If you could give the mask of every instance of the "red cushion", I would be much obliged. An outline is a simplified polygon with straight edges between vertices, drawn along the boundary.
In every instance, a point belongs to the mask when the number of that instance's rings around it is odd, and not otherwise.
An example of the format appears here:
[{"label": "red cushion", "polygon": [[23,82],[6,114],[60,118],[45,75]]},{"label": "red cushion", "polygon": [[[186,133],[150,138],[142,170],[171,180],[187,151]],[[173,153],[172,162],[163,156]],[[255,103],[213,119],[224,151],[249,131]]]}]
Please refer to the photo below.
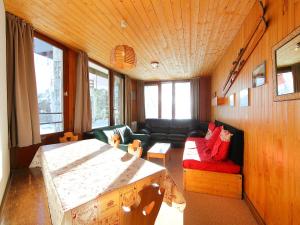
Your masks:
[{"label": "red cushion", "polygon": [[211,155],[212,159],[219,161],[226,160],[229,152],[230,140],[232,135],[229,131],[225,130],[224,131],[223,127],[215,143],[211,152]]},{"label": "red cushion", "polygon": [[208,129],[212,131],[216,128],[216,127],[215,123],[211,122],[210,122],[208,126]]},{"label": "red cushion", "polygon": [[203,138],[195,137],[189,137],[186,142],[185,144],[185,148],[183,158],[183,162],[182,164],[184,168],[193,169],[203,170],[217,172],[226,173],[239,174],[240,172],[240,166],[229,160],[223,161],[218,161],[211,159],[211,152],[206,146],[207,140]]},{"label": "red cushion", "polygon": [[205,137],[206,140],[209,140],[212,135],[213,132],[216,127],[215,123],[211,122],[210,122],[208,126],[208,130]]},{"label": "red cushion", "polygon": [[219,172],[224,173],[239,174],[240,172],[240,166],[229,160],[225,161],[203,161],[203,162],[195,160],[184,160],[183,163],[183,167],[189,169],[205,170],[206,171]]},{"label": "red cushion", "polygon": [[213,132],[209,140],[207,140],[206,145],[208,148],[208,149],[212,150],[214,145],[218,138],[220,134],[222,128],[220,127],[216,127]]}]

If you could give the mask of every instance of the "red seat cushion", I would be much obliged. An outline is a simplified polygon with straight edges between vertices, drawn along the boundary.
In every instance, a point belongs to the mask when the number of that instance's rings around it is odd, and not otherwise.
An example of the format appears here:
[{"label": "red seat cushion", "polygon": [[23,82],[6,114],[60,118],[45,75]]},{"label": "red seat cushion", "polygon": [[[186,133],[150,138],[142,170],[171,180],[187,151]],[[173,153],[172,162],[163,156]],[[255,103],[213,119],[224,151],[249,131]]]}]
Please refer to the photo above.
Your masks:
[{"label": "red seat cushion", "polygon": [[227,161],[220,161],[204,162],[193,160],[184,160],[183,163],[183,167],[187,169],[192,169],[208,171],[225,173],[238,174],[240,173],[240,166],[236,164],[229,160]]},{"label": "red seat cushion", "polygon": [[186,142],[185,144],[185,148],[183,158],[183,167],[189,169],[195,169],[208,171],[226,173],[239,174],[240,172],[240,166],[236,164],[229,160],[223,161],[216,161],[212,159],[211,154],[211,150],[205,145],[208,141],[203,138],[195,137],[189,137]]}]

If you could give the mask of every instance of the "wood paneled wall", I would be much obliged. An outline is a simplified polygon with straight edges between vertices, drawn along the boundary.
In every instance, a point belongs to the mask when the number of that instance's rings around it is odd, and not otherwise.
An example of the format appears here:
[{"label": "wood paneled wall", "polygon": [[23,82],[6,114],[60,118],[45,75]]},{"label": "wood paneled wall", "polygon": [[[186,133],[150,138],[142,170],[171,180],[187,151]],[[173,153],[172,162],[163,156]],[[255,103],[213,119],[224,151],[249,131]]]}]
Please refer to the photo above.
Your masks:
[{"label": "wood paneled wall", "polygon": [[[271,225],[296,224],[300,224],[300,104],[300,100],[277,102],[273,102],[272,63],[272,46],[278,42],[300,25],[300,0],[270,0],[265,2],[267,6],[267,17],[270,22],[267,31],[247,62],[238,78],[229,92],[228,96],[232,93],[237,93],[236,104],[234,108],[227,106],[212,107],[211,114],[213,119],[217,119],[230,124],[245,131],[245,142],[244,165],[243,171],[244,175],[244,190],[247,195],[265,222]],[[253,27],[253,17],[257,14],[252,10],[243,24],[238,34],[221,60],[218,64],[212,76],[212,95],[216,90],[218,95],[222,94],[223,85],[231,67],[231,64],[249,33]],[[267,62],[267,83],[263,86],[252,89],[252,72],[256,66],[264,60]],[[238,94],[240,90],[245,88],[251,88],[250,93],[250,107],[239,107]]]}]

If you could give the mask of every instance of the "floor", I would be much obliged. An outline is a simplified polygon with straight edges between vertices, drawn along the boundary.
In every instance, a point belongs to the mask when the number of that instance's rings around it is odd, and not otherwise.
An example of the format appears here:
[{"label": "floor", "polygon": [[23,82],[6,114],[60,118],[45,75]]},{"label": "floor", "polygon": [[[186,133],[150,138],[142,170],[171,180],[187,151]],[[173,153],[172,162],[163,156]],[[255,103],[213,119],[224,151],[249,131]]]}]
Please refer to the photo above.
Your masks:
[{"label": "floor", "polygon": [[[155,225],[164,225],[168,224],[177,225],[246,225],[255,225],[257,224],[250,211],[244,201],[190,192],[184,192],[187,204],[186,208],[183,213],[176,209],[163,204],[156,221]],[[13,172],[6,198],[3,205],[2,214],[0,218],[0,225],[51,225],[51,221],[49,213],[46,194],[42,175],[39,169],[28,169]],[[167,168],[180,189],[182,190],[182,171],[181,167],[182,149],[171,149],[171,160],[167,162]],[[163,163],[158,160],[151,160],[156,163]]]},{"label": "floor", "polygon": [[186,207],[183,213],[181,213],[165,205],[163,205],[157,218],[155,225],[164,225],[168,224],[177,225],[257,225],[256,221],[252,215],[246,203],[242,200],[221,197],[197,193],[183,191],[181,160],[182,160],[183,149],[171,149],[171,159],[166,166],[178,186],[183,192],[187,203]]}]

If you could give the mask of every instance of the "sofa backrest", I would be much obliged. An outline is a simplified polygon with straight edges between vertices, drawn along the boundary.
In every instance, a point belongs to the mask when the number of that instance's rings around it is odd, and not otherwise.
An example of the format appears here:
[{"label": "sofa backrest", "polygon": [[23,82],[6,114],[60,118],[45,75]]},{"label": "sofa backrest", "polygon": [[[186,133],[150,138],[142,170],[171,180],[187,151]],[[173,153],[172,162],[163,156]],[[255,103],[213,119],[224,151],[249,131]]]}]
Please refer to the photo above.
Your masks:
[{"label": "sofa backrest", "polygon": [[175,134],[186,134],[190,131],[193,130],[193,120],[189,119],[172,119],[171,122],[170,133]]},{"label": "sofa backrest", "polygon": [[225,130],[227,130],[234,135],[232,136],[231,140],[229,154],[229,159],[231,160],[235,163],[241,166],[243,165],[243,161],[244,143],[244,133],[243,131],[233,127],[220,121],[215,120],[217,121],[215,121],[216,126],[223,126]]},{"label": "sofa backrest", "polygon": [[145,128],[147,128],[150,132],[155,133],[169,133],[170,129],[170,126],[171,120],[165,119],[146,119],[145,122]]},{"label": "sofa backrest", "polygon": [[182,134],[186,134],[191,131],[194,130],[201,130],[205,132],[206,132],[208,127],[208,123],[206,122],[201,122],[197,120],[193,119],[174,119],[170,120],[166,119],[146,119],[144,123],[139,123],[138,125],[139,129],[145,128],[151,132],[152,133],[163,133]]},{"label": "sofa backrest", "polygon": [[[87,139],[92,138],[96,138],[106,143],[109,143],[107,135],[104,131],[114,131],[114,133],[118,133],[117,129],[125,128],[125,127],[130,130],[131,134],[132,133],[131,129],[128,126],[124,125],[116,125],[114,126],[109,126],[98,128],[93,129],[92,131],[86,132],[85,131],[84,138]],[[125,140],[121,141],[124,142],[124,141]]]}]

